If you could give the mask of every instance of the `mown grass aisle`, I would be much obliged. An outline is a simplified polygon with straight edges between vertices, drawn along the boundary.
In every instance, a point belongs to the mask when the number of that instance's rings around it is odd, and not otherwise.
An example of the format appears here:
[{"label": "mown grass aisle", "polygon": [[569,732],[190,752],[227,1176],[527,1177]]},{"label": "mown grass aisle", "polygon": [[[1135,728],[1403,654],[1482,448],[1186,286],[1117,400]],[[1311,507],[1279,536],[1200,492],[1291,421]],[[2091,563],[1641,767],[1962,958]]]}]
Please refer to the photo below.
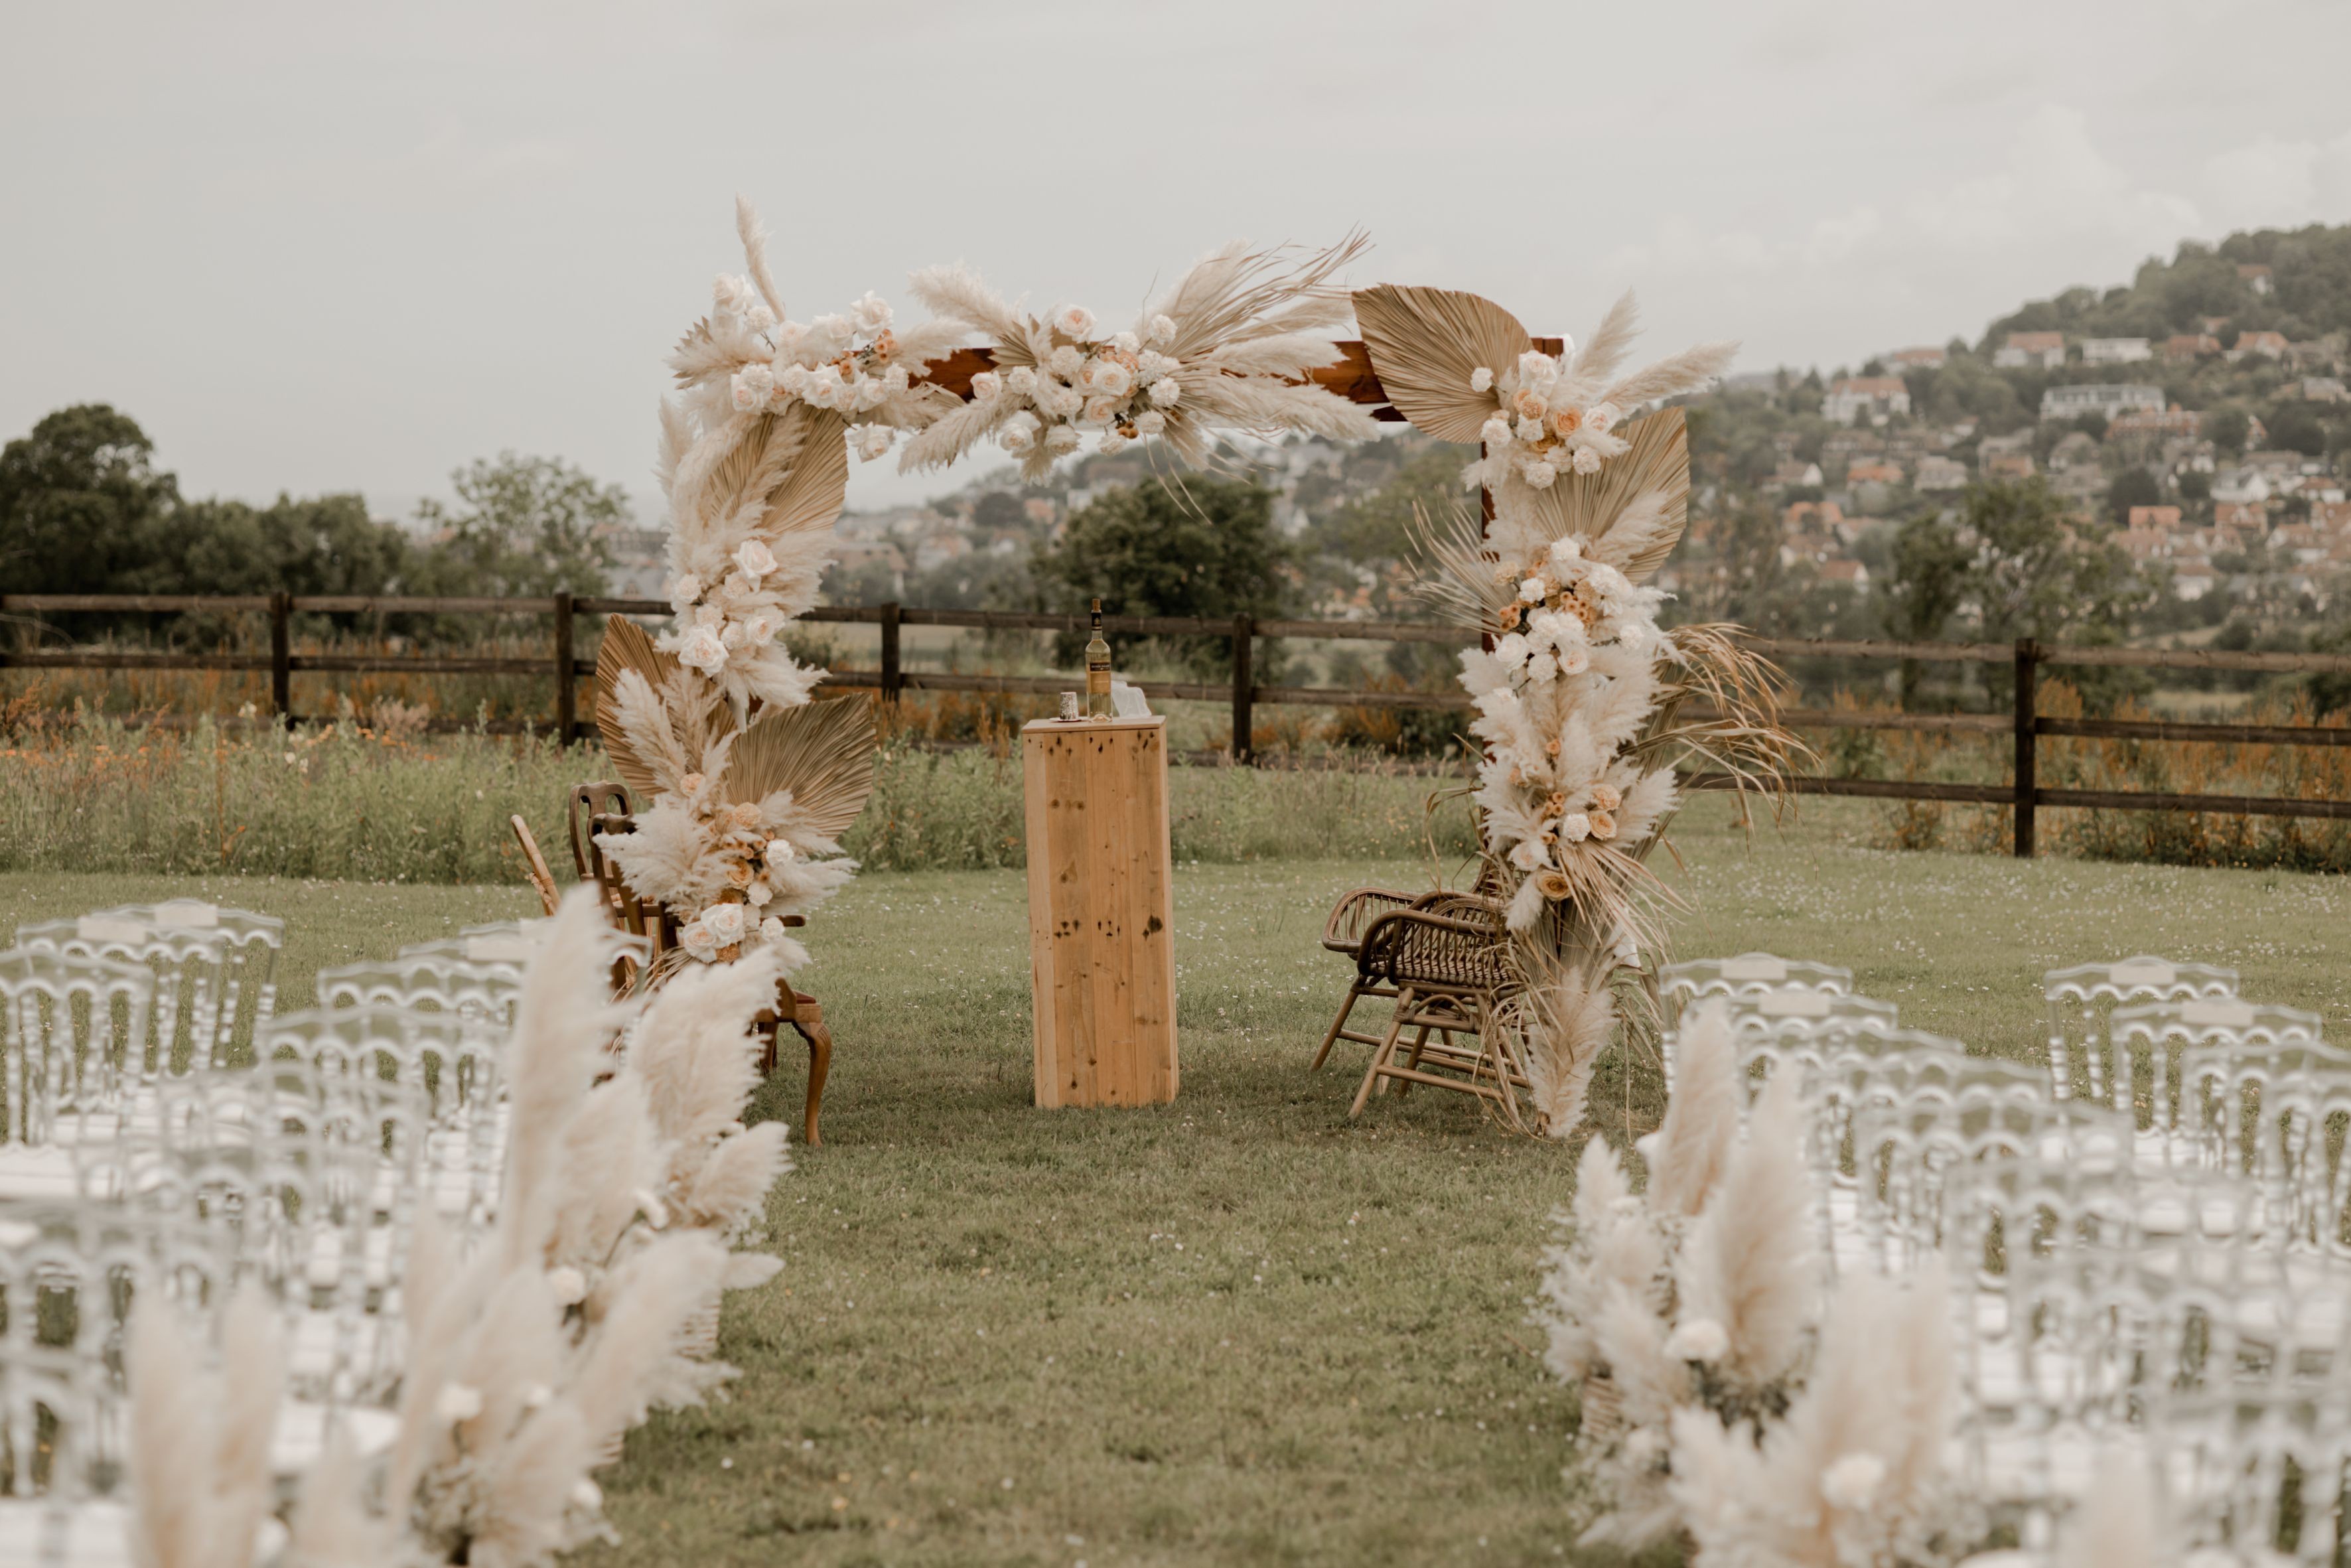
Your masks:
[{"label": "mown grass aisle", "polygon": [[[786,1273],[770,1288],[730,1297],[721,1349],[745,1371],[727,1404],[655,1418],[606,1479],[622,1543],[582,1554],[591,1563],[1161,1564],[1523,1563],[1572,1555],[1565,1463],[1573,1403],[1535,1360],[1541,1332],[1525,1322],[1552,1210],[1567,1195],[1573,1149],[1507,1138],[1458,1095],[1387,1097],[1348,1124],[1360,1051],[1305,1072],[1343,977],[1318,940],[1330,901],[1347,886],[1425,879],[1426,864],[1280,862],[1180,868],[1177,891],[1184,1096],[1160,1111],[1039,1113],[1031,1109],[1024,887],[1019,872],[869,875],[817,918],[804,985],[823,998],[838,1040],[822,1150],[799,1150],[769,1209]],[[2038,1050],[2038,973],[2053,964],[2148,951],[2238,965],[2248,995],[2345,1016],[2351,1001],[2351,883],[2291,875],[1872,852],[1850,847],[1843,816],[1815,810],[1791,836],[1728,834],[1723,802],[1705,802],[1684,821],[1682,955],[1761,948],[1845,963],[1911,1022],[2015,1057]],[[300,1006],[316,967],[529,908],[518,889],[32,874],[0,876],[0,922],[75,913],[125,899],[191,891],[284,915],[294,927],[281,1006]],[[789,1049],[761,1110],[795,1116],[803,1060]],[[1594,1089],[1595,1116],[1621,1137],[1626,1087],[1611,1066]],[[1654,1087],[1635,1083],[1632,1130],[1645,1131]]]}]

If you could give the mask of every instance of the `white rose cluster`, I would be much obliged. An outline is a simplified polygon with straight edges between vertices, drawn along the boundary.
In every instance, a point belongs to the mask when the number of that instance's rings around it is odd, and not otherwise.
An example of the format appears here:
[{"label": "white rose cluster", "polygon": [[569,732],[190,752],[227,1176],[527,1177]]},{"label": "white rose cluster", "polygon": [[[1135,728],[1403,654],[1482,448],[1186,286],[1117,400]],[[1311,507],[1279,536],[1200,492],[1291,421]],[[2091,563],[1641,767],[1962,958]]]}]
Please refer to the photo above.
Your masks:
[{"label": "white rose cluster", "polygon": [[1163,434],[1183,397],[1179,359],[1162,351],[1176,339],[1177,325],[1165,314],[1153,316],[1140,329],[1097,339],[1093,312],[1078,305],[1055,309],[1047,323],[1055,344],[1039,363],[977,374],[973,381],[973,399],[988,404],[1009,399],[1015,410],[995,426],[998,443],[1008,455],[1024,455],[1039,449],[1057,455],[1076,449],[1086,433],[1098,433],[1100,451],[1117,452],[1134,442]]},{"label": "white rose cluster", "polygon": [[1487,449],[1488,481],[1510,474],[1535,489],[1549,488],[1563,473],[1595,474],[1606,459],[1628,451],[1628,444],[1614,433],[1623,412],[1606,401],[1588,401],[1598,389],[1571,377],[1560,358],[1531,349],[1511,367],[1476,367],[1469,381],[1472,392],[1495,396],[1498,409],[1482,425],[1479,435]]},{"label": "white rose cluster", "polygon": [[1581,538],[1560,538],[1538,557],[1510,565],[1497,576],[1508,597],[1494,620],[1492,649],[1464,653],[1464,678],[1480,713],[1472,731],[1489,746],[1478,793],[1497,842],[1535,901],[1571,897],[1574,884],[1565,873],[1572,856],[1599,846],[1621,847],[1635,841],[1622,817],[1626,801],[1645,776],[1622,746],[1594,736],[1590,709],[1595,697],[1625,697],[1625,682],[1648,682],[1661,635],[1655,622],[1663,593],[1631,582],[1617,567],[1588,557]]},{"label": "white rose cluster", "polygon": [[806,876],[807,858],[788,838],[771,834],[757,804],[740,803],[712,808],[706,812],[707,831],[717,839],[716,852],[727,886],[727,891],[682,926],[679,940],[690,956],[705,963],[737,956],[746,946],[788,945],[788,956],[797,956],[797,949],[789,946],[783,920],[768,910],[778,900],[799,897],[809,891]]},{"label": "white rose cluster", "polygon": [[658,645],[675,653],[683,664],[714,679],[731,660],[749,659],[774,643],[789,618],[779,598],[768,581],[780,568],[768,543],[755,538],[740,544],[731,556],[731,569],[716,583],[706,583],[690,572],[670,581],[670,601],[678,621],[657,640]]},{"label": "white rose cluster", "polygon": [[727,383],[733,408],[746,413],[777,411],[795,402],[850,416],[874,416],[853,423],[850,441],[862,460],[871,461],[887,454],[895,440],[893,406],[913,386],[913,368],[900,358],[891,306],[870,291],[841,314],[819,315],[807,323],[777,319],[743,278],[721,276],[714,288],[715,308],[722,320],[750,334],[750,358]]}]

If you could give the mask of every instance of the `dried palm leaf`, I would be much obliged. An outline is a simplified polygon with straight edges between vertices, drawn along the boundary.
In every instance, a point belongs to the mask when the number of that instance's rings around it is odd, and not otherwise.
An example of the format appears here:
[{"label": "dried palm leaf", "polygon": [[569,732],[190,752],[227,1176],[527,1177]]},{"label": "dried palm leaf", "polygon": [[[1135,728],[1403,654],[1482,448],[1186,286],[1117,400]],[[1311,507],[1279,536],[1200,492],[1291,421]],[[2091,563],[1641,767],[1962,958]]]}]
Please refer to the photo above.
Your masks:
[{"label": "dried palm leaf", "polygon": [[736,739],[721,785],[723,798],[735,802],[759,802],[779,791],[789,791],[794,806],[810,814],[810,824],[829,838],[836,838],[854,821],[872,788],[875,737],[871,706],[851,697],[766,711]]},{"label": "dried palm leaf", "polygon": [[[1616,564],[1628,579],[1638,583],[1655,573],[1677,545],[1686,527],[1688,485],[1687,431],[1681,409],[1664,410],[1627,423],[1620,433],[1630,447],[1591,475],[1567,474],[1546,490],[1526,492],[1541,531],[1550,539],[1577,535],[1602,547],[1593,552]],[[1609,532],[1630,514],[1641,531],[1644,543],[1624,559],[1604,549]],[[1636,503],[1655,492],[1665,498],[1657,508],[1631,513]]]},{"label": "dried palm leaf", "polygon": [[789,473],[764,497],[764,511],[758,526],[759,534],[770,539],[801,532],[828,532],[842,509],[849,473],[845,420],[836,412],[814,409],[802,402],[780,417],[780,423],[799,425],[794,435],[794,457]]},{"label": "dried palm leaf", "polygon": [[1369,357],[1391,403],[1418,429],[1442,441],[1478,444],[1481,426],[1497,410],[1494,396],[1471,391],[1471,374],[1480,367],[1499,374],[1532,344],[1525,328],[1509,311],[1479,296],[1455,290],[1381,285],[1353,295],[1355,315]]}]

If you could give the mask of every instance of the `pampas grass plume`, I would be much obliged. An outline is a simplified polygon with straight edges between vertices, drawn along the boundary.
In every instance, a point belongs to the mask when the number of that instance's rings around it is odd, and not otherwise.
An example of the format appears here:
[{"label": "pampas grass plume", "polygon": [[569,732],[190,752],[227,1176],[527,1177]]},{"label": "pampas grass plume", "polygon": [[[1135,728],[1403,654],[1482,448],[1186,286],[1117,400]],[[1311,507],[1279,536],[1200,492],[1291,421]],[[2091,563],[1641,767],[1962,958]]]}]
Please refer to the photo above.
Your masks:
[{"label": "pampas grass plume", "polygon": [[1729,1341],[1723,1368],[1753,1388],[1771,1384],[1791,1370],[1802,1351],[1803,1332],[1813,1317],[1817,1289],[1810,1225],[1808,1173],[1802,1155],[1802,1111],[1792,1069],[1784,1067],[1771,1077],[1749,1118],[1747,1133],[1685,1243],[1680,1266],[1679,1312],[1683,1320],[1704,1319],[1721,1324]]},{"label": "pampas grass plume", "polygon": [[1704,1002],[1692,1018],[1687,1014],[1679,1034],[1675,1088],[1657,1135],[1648,1189],[1650,1205],[1663,1212],[1691,1216],[1699,1213],[1719,1181],[1738,1139],[1740,1087],[1727,1003],[1718,998]]}]

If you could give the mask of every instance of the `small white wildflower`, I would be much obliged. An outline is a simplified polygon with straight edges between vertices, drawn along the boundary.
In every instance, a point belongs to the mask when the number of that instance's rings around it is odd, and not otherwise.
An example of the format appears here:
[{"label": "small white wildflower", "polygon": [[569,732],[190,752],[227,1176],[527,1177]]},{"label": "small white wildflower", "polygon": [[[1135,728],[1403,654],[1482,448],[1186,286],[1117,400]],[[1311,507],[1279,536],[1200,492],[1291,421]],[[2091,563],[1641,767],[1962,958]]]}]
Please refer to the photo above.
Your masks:
[{"label": "small white wildflower", "polygon": [[1164,345],[1173,341],[1176,334],[1176,324],[1170,316],[1163,313],[1153,316],[1149,328],[1149,340],[1155,344]]},{"label": "small white wildflower", "polygon": [[1155,436],[1161,434],[1166,427],[1166,416],[1156,410],[1148,410],[1136,416],[1134,423],[1137,434],[1142,436]]},{"label": "small white wildflower", "polygon": [[1885,1478],[1886,1470],[1886,1463],[1873,1453],[1853,1452],[1837,1458],[1823,1470],[1820,1485],[1823,1499],[1834,1507],[1850,1511],[1868,1509]]},{"label": "small white wildflower", "polygon": [[1564,841],[1578,842],[1587,839],[1591,833],[1591,824],[1587,816],[1582,813],[1570,813],[1561,819],[1558,830],[1559,837]]},{"label": "small white wildflower", "polygon": [[1148,394],[1151,402],[1162,409],[1175,406],[1179,402],[1182,393],[1181,382],[1172,376],[1165,376],[1153,382]]},{"label": "small white wildflower", "polygon": [[1666,1342],[1663,1354],[1674,1360],[1710,1363],[1719,1360],[1729,1350],[1728,1333],[1722,1325],[1714,1320],[1700,1318],[1678,1324]]},{"label": "small white wildflower", "polygon": [[485,1406],[482,1391],[468,1385],[452,1382],[444,1385],[437,1395],[434,1408],[437,1418],[444,1425],[454,1425],[476,1417]]},{"label": "small white wildflower", "polygon": [[1519,598],[1526,603],[1541,603],[1548,595],[1548,586],[1541,577],[1531,575],[1522,580],[1519,589]]}]

